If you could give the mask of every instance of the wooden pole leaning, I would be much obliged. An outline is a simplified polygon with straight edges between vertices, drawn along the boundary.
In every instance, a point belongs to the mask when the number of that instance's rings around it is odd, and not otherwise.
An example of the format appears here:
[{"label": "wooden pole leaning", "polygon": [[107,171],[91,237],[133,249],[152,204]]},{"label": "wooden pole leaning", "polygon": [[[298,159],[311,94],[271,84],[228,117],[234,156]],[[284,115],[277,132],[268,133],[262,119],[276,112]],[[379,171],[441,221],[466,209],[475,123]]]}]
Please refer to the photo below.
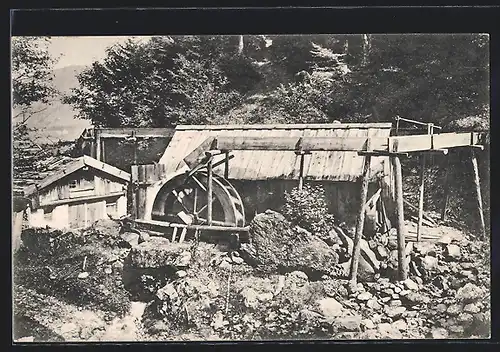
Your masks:
[{"label": "wooden pole leaning", "polygon": [[[361,178],[361,187],[360,202],[357,217],[356,229],[355,233],[351,263],[350,270],[350,276],[349,289],[354,293],[357,289],[357,278],[360,256],[361,255],[360,250],[362,236],[364,227],[365,215],[365,206],[367,199],[369,180],[369,175],[371,164],[371,154],[367,153],[364,158],[365,158]],[[367,152],[370,152],[370,139],[367,139]]]},{"label": "wooden pole leaning", "polygon": [[484,216],[483,211],[482,197],[481,193],[480,180],[479,175],[478,164],[474,148],[471,148],[471,158],[473,169],[474,177],[474,181],[476,193],[476,198],[478,209],[481,233],[482,239],[486,239],[486,232]]}]

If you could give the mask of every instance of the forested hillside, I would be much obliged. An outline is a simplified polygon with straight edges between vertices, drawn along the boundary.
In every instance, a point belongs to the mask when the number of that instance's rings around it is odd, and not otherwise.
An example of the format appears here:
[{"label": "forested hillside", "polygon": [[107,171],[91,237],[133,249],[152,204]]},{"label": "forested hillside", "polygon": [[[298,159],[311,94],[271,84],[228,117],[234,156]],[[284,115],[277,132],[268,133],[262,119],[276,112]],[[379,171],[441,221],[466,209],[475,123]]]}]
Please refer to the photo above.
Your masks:
[{"label": "forested hillside", "polygon": [[390,121],[396,116],[429,122],[448,128],[488,128],[489,108],[489,52],[487,35],[315,35],[275,36],[271,35],[154,37],[148,42],[131,41],[110,48],[106,59],[83,71],[78,77],[81,86],[65,99],[80,111],[79,116],[105,126],[171,126],[180,123],[239,123],[356,121]]}]

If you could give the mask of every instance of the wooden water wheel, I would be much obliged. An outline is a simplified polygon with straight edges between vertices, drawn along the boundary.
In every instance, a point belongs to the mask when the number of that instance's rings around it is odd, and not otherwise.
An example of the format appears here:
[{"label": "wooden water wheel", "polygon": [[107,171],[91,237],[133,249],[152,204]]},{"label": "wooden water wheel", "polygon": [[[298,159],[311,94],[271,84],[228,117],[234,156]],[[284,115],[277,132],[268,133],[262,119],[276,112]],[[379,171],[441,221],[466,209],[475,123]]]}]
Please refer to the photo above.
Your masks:
[{"label": "wooden water wheel", "polygon": [[209,208],[207,195],[208,181],[208,176],[206,171],[200,171],[189,176],[183,175],[179,175],[166,182],[157,195],[153,205],[152,216],[152,220],[189,225],[213,225],[233,227],[239,227],[244,226],[245,218],[245,214],[243,204],[240,196],[236,190],[229,181],[222,177],[214,174],[212,180],[212,218],[209,222],[208,215]]}]

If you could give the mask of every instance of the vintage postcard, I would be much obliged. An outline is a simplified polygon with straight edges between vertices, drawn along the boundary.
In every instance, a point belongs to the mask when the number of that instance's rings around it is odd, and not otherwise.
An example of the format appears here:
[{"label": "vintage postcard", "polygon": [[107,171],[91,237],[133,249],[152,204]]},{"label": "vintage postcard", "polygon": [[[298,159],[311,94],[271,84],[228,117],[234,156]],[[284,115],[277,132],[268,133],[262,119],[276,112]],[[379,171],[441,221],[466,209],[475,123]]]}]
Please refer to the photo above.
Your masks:
[{"label": "vintage postcard", "polygon": [[330,34],[296,35],[203,35],[39,37],[17,36],[11,37],[13,189],[13,342],[54,342],[330,340],[490,339],[490,145],[489,36],[485,34]]}]

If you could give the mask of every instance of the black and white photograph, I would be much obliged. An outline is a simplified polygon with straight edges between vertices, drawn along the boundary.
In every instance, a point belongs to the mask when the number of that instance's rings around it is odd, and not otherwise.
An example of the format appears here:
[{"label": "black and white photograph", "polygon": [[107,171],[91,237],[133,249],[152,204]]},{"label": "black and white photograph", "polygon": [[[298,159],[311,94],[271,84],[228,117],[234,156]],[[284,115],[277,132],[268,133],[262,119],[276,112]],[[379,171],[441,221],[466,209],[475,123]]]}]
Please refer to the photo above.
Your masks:
[{"label": "black and white photograph", "polygon": [[482,33],[443,33],[271,34],[93,36],[11,36],[12,168],[12,318],[14,343],[245,341],[294,340],[427,340],[491,338],[490,187],[490,36]]}]

